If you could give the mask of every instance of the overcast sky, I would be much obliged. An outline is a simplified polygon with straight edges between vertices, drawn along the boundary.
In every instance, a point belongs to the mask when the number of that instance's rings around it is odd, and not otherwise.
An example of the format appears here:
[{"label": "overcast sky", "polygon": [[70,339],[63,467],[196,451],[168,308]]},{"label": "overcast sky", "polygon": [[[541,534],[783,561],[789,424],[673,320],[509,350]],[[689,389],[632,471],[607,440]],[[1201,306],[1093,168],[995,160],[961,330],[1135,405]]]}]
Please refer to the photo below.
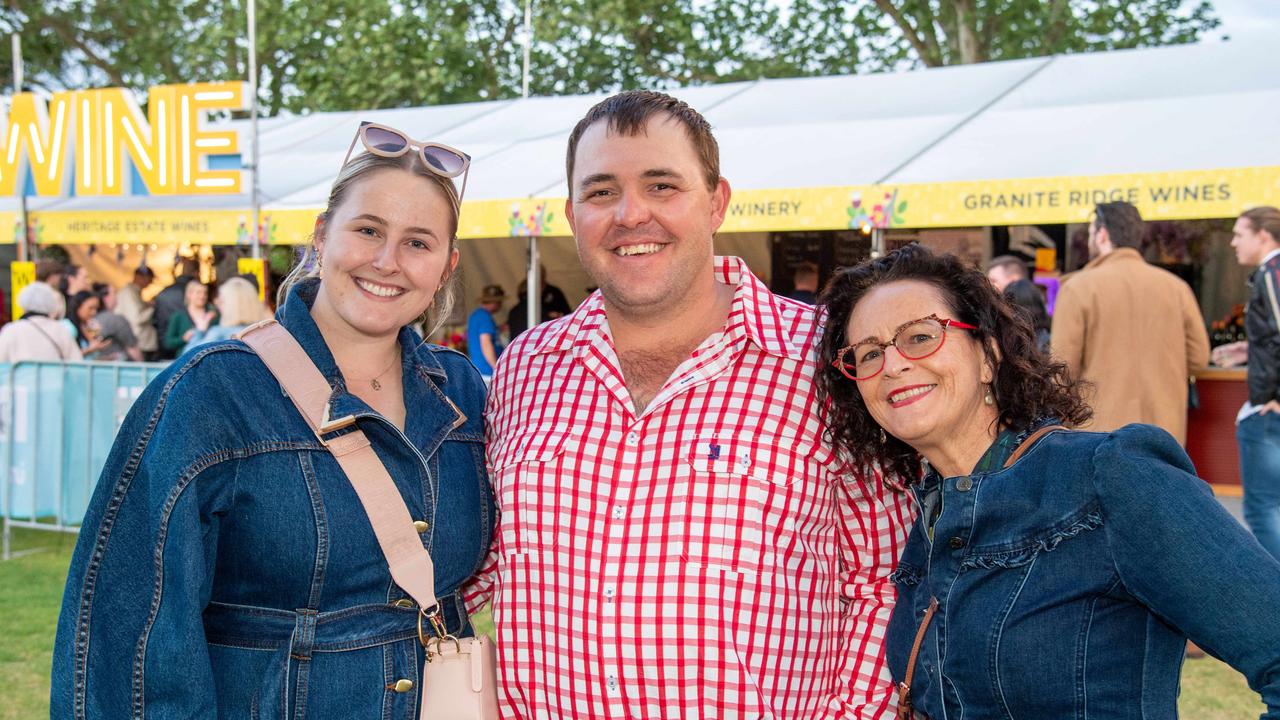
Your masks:
[{"label": "overcast sky", "polygon": [[1265,34],[1273,38],[1280,34],[1280,0],[1210,0],[1222,22],[1221,26],[1208,37],[1212,39],[1227,36],[1238,38],[1257,37]]}]

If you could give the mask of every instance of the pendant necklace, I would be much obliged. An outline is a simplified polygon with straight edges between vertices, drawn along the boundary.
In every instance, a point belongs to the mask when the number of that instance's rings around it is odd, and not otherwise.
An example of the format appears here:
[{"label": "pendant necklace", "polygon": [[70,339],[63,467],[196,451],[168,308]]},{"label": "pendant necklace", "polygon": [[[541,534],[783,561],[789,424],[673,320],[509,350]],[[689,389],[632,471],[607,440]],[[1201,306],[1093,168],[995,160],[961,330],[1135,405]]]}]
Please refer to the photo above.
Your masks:
[{"label": "pendant necklace", "polygon": [[[398,351],[390,364],[380,372],[368,381],[374,391],[380,391],[382,386],[378,379],[384,375],[402,359]],[[352,378],[358,382],[362,380],[358,378]]]}]

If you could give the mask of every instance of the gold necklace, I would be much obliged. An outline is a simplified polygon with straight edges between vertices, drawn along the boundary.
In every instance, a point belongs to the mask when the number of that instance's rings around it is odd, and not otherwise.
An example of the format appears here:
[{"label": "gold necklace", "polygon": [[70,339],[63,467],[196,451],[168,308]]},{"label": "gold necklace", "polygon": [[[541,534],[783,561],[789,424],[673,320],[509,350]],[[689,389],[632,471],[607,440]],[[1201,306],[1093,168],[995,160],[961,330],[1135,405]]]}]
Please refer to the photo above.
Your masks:
[{"label": "gold necklace", "polygon": [[[397,347],[397,352],[392,362],[374,377],[367,379],[374,391],[380,391],[383,387],[377,380],[384,375],[402,359]],[[362,382],[366,379],[356,378],[351,378],[358,382]]]}]

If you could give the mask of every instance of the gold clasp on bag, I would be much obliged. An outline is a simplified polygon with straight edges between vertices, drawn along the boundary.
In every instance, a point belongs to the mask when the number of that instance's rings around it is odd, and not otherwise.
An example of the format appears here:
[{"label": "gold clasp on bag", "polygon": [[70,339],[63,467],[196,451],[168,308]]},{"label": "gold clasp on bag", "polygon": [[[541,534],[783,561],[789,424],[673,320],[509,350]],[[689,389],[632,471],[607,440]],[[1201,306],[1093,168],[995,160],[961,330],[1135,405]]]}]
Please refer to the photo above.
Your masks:
[{"label": "gold clasp on bag", "polygon": [[[427,610],[420,609],[417,621],[417,627],[418,639],[426,651],[426,660],[429,664],[434,657],[442,654],[440,649],[443,642],[450,641],[454,643],[456,652],[461,653],[460,641],[454,636],[449,634],[440,613],[439,606],[437,605]],[[423,628],[423,618],[427,619],[436,637],[428,637]],[[434,653],[431,647],[434,642]]]}]

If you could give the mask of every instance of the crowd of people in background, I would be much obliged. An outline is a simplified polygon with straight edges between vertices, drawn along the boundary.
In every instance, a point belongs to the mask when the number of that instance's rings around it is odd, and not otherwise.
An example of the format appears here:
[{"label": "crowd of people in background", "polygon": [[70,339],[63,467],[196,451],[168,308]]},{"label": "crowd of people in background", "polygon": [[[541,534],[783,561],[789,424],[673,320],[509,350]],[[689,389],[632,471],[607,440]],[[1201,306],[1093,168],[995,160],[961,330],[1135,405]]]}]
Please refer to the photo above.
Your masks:
[{"label": "crowd of people in background", "polygon": [[215,288],[199,280],[200,267],[198,259],[183,257],[177,262],[175,281],[157,292],[148,292],[156,280],[156,273],[145,264],[136,268],[130,281],[119,288],[92,280],[83,266],[47,260],[36,263],[35,280],[20,291],[14,300],[23,310],[20,319],[0,322],[0,362],[81,360],[111,362],[165,361],[174,359],[197,345],[231,337],[235,332],[269,316],[269,310],[259,298],[256,278],[250,275],[230,277]]}]

